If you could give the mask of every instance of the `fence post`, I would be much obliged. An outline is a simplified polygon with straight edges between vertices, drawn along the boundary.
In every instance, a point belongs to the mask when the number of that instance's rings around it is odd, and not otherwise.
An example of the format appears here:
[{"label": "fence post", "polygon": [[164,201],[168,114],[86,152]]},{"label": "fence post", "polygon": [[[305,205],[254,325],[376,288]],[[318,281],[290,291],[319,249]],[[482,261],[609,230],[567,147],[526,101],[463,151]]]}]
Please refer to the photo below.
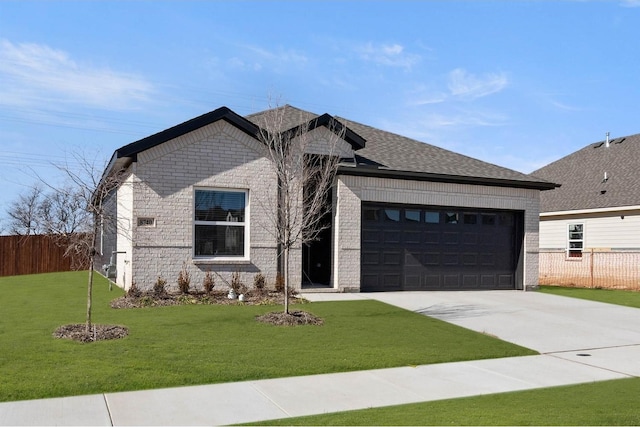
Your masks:
[{"label": "fence post", "polygon": [[594,250],[592,247],[590,250],[590,288],[593,288],[594,286]]}]

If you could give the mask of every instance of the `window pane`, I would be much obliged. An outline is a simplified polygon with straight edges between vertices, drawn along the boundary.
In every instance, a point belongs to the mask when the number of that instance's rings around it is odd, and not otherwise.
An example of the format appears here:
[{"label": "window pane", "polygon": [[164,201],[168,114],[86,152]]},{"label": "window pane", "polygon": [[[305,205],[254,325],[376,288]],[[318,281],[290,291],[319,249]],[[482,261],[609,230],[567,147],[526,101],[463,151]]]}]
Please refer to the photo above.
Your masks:
[{"label": "window pane", "polygon": [[578,240],[582,240],[583,236],[583,233],[581,232],[569,232],[569,239],[572,240],[576,239]]},{"label": "window pane", "polygon": [[570,224],[569,227],[569,232],[582,232],[583,230],[583,224]]},{"label": "window pane", "polygon": [[467,214],[465,213],[463,217],[464,221],[464,224],[477,224],[477,215],[475,214]]},{"label": "window pane", "polygon": [[407,221],[411,221],[418,222],[420,221],[420,210],[411,210],[407,209],[406,211],[405,209],[405,217]]},{"label": "window pane", "polygon": [[457,224],[458,222],[458,213],[446,213],[445,216],[445,223],[450,224]]},{"label": "window pane", "polygon": [[384,209],[385,217],[385,221],[391,221],[398,222],[400,219],[400,211],[396,209]]},{"label": "window pane", "polygon": [[492,214],[482,214],[482,224],[485,225],[495,225],[496,221],[496,216]]},{"label": "window pane", "polygon": [[439,212],[425,212],[425,222],[428,223],[436,224],[440,222],[440,216]]},{"label": "window pane", "polygon": [[375,208],[364,208],[363,211],[363,220],[366,221],[377,221],[379,217],[379,209]]},{"label": "window pane", "polygon": [[210,225],[195,225],[195,256],[244,256],[244,226]]},{"label": "window pane", "polygon": [[215,191],[203,190],[196,190],[195,195],[195,217],[196,221],[214,221],[245,222],[245,192],[239,192]]}]

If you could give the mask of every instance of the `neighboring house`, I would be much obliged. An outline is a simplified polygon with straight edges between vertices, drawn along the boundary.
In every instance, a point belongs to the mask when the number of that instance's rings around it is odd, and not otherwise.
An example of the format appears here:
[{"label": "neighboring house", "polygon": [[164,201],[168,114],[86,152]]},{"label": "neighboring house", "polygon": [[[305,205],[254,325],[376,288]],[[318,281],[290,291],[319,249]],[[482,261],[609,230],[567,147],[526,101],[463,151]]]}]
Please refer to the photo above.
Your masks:
[{"label": "neighboring house", "polygon": [[[540,192],[556,185],[534,177],[468,157],[392,133],[329,115],[320,116],[285,105],[283,131],[316,118],[311,137],[321,140],[331,131],[327,123],[334,119],[345,125],[342,159],[331,199],[331,224],[320,241],[292,250],[291,282],[296,288],[321,284],[339,291],[526,289],[538,286],[538,229]],[[206,271],[213,271],[226,278],[239,271],[245,284],[252,285],[254,275],[261,271],[272,285],[279,268],[279,253],[271,223],[265,219],[274,213],[277,198],[264,199],[276,186],[275,178],[257,135],[260,119],[267,111],[243,117],[224,107],[115,150],[105,175],[124,170],[126,178],[110,199],[113,212],[117,214],[117,231],[105,225],[101,248],[105,264],[114,259],[113,278],[126,290],[134,280],[140,288],[150,288],[159,275],[174,285],[183,263],[191,273],[193,285],[200,286]],[[216,286],[225,285],[216,275]]]},{"label": "neighboring house", "polygon": [[540,284],[558,284],[597,287],[639,287],[640,280],[640,134],[610,139],[608,133],[606,139],[587,146],[536,171],[532,175],[561,184],[559,189],[541,194],[540,237]]}]

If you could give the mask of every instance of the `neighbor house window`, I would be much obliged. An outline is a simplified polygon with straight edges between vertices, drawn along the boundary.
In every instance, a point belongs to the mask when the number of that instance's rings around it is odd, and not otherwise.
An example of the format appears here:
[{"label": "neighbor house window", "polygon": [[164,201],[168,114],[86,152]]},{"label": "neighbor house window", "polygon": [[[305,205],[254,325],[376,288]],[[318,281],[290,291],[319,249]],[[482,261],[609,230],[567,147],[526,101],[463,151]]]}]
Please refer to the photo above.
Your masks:
[{"label": "neighbor house window", "polygon": [[194,256],[201,258],[248,258],[248,192],[244,190],[206,189],[195,189],[194,227]]},{"label": "neighbor house window", "polygon": [[568,224],[568,257],[573,258],[578,257],[582,257],[582,253],[584,246],[584,224]]}]

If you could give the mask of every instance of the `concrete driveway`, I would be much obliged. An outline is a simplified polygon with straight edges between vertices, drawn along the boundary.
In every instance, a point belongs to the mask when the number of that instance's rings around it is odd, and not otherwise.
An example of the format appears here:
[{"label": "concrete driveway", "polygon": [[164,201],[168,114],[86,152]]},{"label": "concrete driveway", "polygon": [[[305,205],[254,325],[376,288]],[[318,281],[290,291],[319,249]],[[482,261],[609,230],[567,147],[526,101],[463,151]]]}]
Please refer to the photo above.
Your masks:
[{"label": "concrete driveway", "polygon": [[[342,299],[373,299],[426,315],[473,330],[492,335],[504,340],[550,355],[635,376],[640,376],[640,309],[626,307],[535,292],[507,291],[412,292],[360,293],[342,297]],[[331,294],[305,294],[305,298],[314,301],[333,299]],[[333,298],[340,299],[335,293]]]}]

